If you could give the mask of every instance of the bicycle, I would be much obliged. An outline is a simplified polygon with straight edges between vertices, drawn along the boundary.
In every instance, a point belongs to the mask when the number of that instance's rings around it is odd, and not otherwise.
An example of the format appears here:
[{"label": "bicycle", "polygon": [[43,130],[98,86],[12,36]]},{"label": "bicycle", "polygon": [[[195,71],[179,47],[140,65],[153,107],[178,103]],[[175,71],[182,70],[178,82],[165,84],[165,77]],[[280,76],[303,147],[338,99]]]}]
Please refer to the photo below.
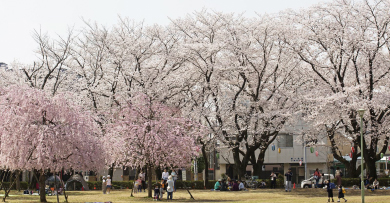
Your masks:
[{"label": "bicycle", "polygon": [[245,175],[245,182],[246,188],[257,189],[257,188],[259,184],[254,178],[255,177],[251,176]]}]

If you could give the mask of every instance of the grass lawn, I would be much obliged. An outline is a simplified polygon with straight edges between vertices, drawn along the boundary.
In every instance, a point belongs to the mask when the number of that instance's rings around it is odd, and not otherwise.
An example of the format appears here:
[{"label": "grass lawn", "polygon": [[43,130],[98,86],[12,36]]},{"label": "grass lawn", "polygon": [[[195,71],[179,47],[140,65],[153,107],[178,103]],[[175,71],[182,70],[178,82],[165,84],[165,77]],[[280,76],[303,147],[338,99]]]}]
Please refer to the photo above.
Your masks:
[{"label": "grass lawn", "polygon": [[[281,189],[277,189],[273,190],[269,189],[260,189],[256,190],[237,192],[217,192],[206,190],[191,190],[192,195],[194,196],[195,200],[190,200],[190,197],[186,190],[179,190],[173,194],[173,202],[248,202],[253,203],[262,202],[299,203],[308,203],[327,202],[327,192],[323,189],[296,189],[288,193]],[[104,195],[99,191],[69,191],[69,202],[148,202],[152,202],[153,200],[146,197],[148,193],[138,193],[134,195],[136,197],[130,197],[130,190],[115,190],[108,194]],[[365,202],[387,203],[390,202],[390,190],[378,190],[371,192],[366,190],[366,195]],[[39,202],[39,196],[24,195],[20,192],[12,191],[11,196],[7,198],[7,202]],[[346,197],[349,202],[361,202],[360,190],[347,190]],[[56,202],[56,196],[47,196],[47,201],[52,202]],[[334,189],[335,201],[337,203],[337,193]],[[63,196],[60,196],[60,202],[64,202]],[[3,197],[4,193],[2,192],[0,197]],[[165,203],[166,199],[163,200]]]}]

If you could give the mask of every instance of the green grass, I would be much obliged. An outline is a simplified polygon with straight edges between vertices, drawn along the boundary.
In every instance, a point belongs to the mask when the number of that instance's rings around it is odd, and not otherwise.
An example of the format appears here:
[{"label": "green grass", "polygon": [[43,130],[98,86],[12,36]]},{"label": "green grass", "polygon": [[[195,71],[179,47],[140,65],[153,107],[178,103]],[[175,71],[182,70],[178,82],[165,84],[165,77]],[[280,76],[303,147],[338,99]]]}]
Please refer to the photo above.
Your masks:
[{"label": "green grass", "polygon": [[[327,192],[323,189],[297,189],[287,193],[281,189],[270,190],[272,189],[259,189],[257,190],[234,192],[217,192],[206,190],[191,190],[192,195],[194,196],[195,200],[191,200],[189,195],[186,190],[179,190],[173,194],[173,202],[245,202],[252,203],[263,202],[290,203],[308,203],[327,202]],[[130,190],[115,190],[108,194],[104,195],[99,191],[69,191],[69,202],[141,202],[152,202],[152,198],[147,198],[147,193],[138,193],[134,195],[136,197],[130,197]],[[390,202],[389,198],[390,190],[378,190],[371,192],[366,190],[366,195],[365,202],[370,203],[385,203]],[[11,196],[7,198],[7,202],[39,202],[39,196],[24,195],[20,192],[12,191]],[[361,202],[360,190],[347,190],[346,197],[349,202]],[[56,202],[56,196],[47,196],[47,201],[52,202]],[[334,190],[335,201],[337,201],[337,192]],[[64,202],[64,197],[60,195],[60,202]],[[167,201],[165,194],[163,202]],[[3,197],[4,193],[2,192],[0,197]]]}]

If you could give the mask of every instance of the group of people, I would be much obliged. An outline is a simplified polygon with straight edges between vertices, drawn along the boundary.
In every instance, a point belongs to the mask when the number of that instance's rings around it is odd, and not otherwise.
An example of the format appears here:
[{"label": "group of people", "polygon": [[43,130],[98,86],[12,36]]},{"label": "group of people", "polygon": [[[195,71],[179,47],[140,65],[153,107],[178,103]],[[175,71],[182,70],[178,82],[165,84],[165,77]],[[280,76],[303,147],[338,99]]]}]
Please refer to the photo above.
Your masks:
[{"label": "group of people", "polygon": [[167,201],[168,201],[172,200],[173,196],[173,192],[177,191],[176,190],[176,186],[177,174],[175,170],[172,170],[171,174],[169,174],[165,168],[164,171],[162,174],[161,182],[154,185],[154,200],[157,201],[161,200],[166,191],[167,195]]},{"label": "group of people", "polygon": [[239,180],[231,180],[229,176],[227,179],[218,179],[214,186],[214,191],[239,191],[246,190],[246,189],[243,182]]},{"label": "group of people", "polygon": [[133,193],[142,192],[142,188],[143,189],[145,193],[146,186],[145,177],[145,173],[141,170],[138,176],[138,179],[134,182]]},{"label": "group of people", "polygon": [[364,185],[366,189],[373,189],[371,190],[379,189],[379,182],[376,178],[372,183],[372,179],[373,179],[367,172],[367,174],[364,180]]},{"label": "group of people", "polygon": [[[337,181],[338,193],[338,202],[340,202],[340,199],[344,199],[345,202],[347,202],[347,199],[345,199],[345,195],[346,191],[345,190],[341,184],[341,176],[342,178],[343,174],[339,167],[338,166],[335,172],[336,177]],[[334,184],[332,183],[328,180],[326,180],[325,183],[327,189],[328,197],[328,201],[329,203],[331,198],[333,203],[334,202],[333,195]],[[318,168],[315,170],[318,171]],[[317,182],[318,184],[318,181]]]},{"label": "group of people", "polygon": [[107,179],[104,175],[102,178],[102,188],[103,194],[110,194],[111,188],[112,190],[112,183],[110,175],[107,175]]}]

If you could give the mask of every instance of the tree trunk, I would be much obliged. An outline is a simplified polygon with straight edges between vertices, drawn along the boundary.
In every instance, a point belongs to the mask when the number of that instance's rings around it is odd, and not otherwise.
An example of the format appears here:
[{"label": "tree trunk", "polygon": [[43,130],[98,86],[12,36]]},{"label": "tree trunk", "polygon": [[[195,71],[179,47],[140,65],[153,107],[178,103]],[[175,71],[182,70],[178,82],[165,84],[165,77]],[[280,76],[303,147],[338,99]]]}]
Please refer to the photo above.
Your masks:
[{"label": "tree trunk", "polygon": [[152,195],[152,175],[153,167],[149,165],[147,167],[148,185],[147,183],[148,193],[148,197],[150,197],[151,199]]},{"label": "tree trunk", "polygon": [[238,147],[234,147],[232,151],[233,151],[234,164],[234,168],[236,172],[238,175],[238,179],[242,180],[245,176],[246,172],[246,168],[248,164],[250,156],[253,152],[255,150],[247,148],[245,153],[243,157],[241,159],[240,155],[240,151]]},{"label": "tree trunk", "polygon": [[16,182],[16,191],[17,189],[19,193],[20,191],[20,172],[21,171],[17,170],[15,172],[16,176],[15,174]]},{"label": "tree trunk", "polygon": [[260,178],[262,171],[262,169],[264,162],[265,151],[260,151],[259,155],[256,161],[255,153],[254,151],[252,155],[251,156],[251,160],[253,167],[253,176],[258,176]]},{"label": "tree trunk", "polygon": [[40,202],[47,202],[46,198],[45,185],[46,177],[44,171],[41,170],[39,179],[40,193]]},{"label": "tree trunk", "polygon": [[[368,153],[364,155],[364,163],[366,164],[366,168],[367,170],[365,175],[364,173],[364,178],[368,172],[370,177],[374,180],[377,178],[376,167],[376,161],[378,160],[369,153]],[[374,156],[376,155],[374,151]]]},{"label": "tree trunk", "polygon": [[113,178],[114,166],[116,165],[112,164],[109,169],[108,172],[108,176],[109,174],[112,180]]},{"label": "tree trunk", "polygon": [[206,189],[210,189],[208,188],[209,176],[209,163],[207,157],[208,159],[204,143],[202,146],[202,154],[204,159],[205,165],[205,177],[204,186]]},{"label": "tree trunk", "polygon": [[158,180],[162,180],[158,178],[162,177],[162,171],[160,167],[158,167],[155,169],[156,179],[156,183]]}]

